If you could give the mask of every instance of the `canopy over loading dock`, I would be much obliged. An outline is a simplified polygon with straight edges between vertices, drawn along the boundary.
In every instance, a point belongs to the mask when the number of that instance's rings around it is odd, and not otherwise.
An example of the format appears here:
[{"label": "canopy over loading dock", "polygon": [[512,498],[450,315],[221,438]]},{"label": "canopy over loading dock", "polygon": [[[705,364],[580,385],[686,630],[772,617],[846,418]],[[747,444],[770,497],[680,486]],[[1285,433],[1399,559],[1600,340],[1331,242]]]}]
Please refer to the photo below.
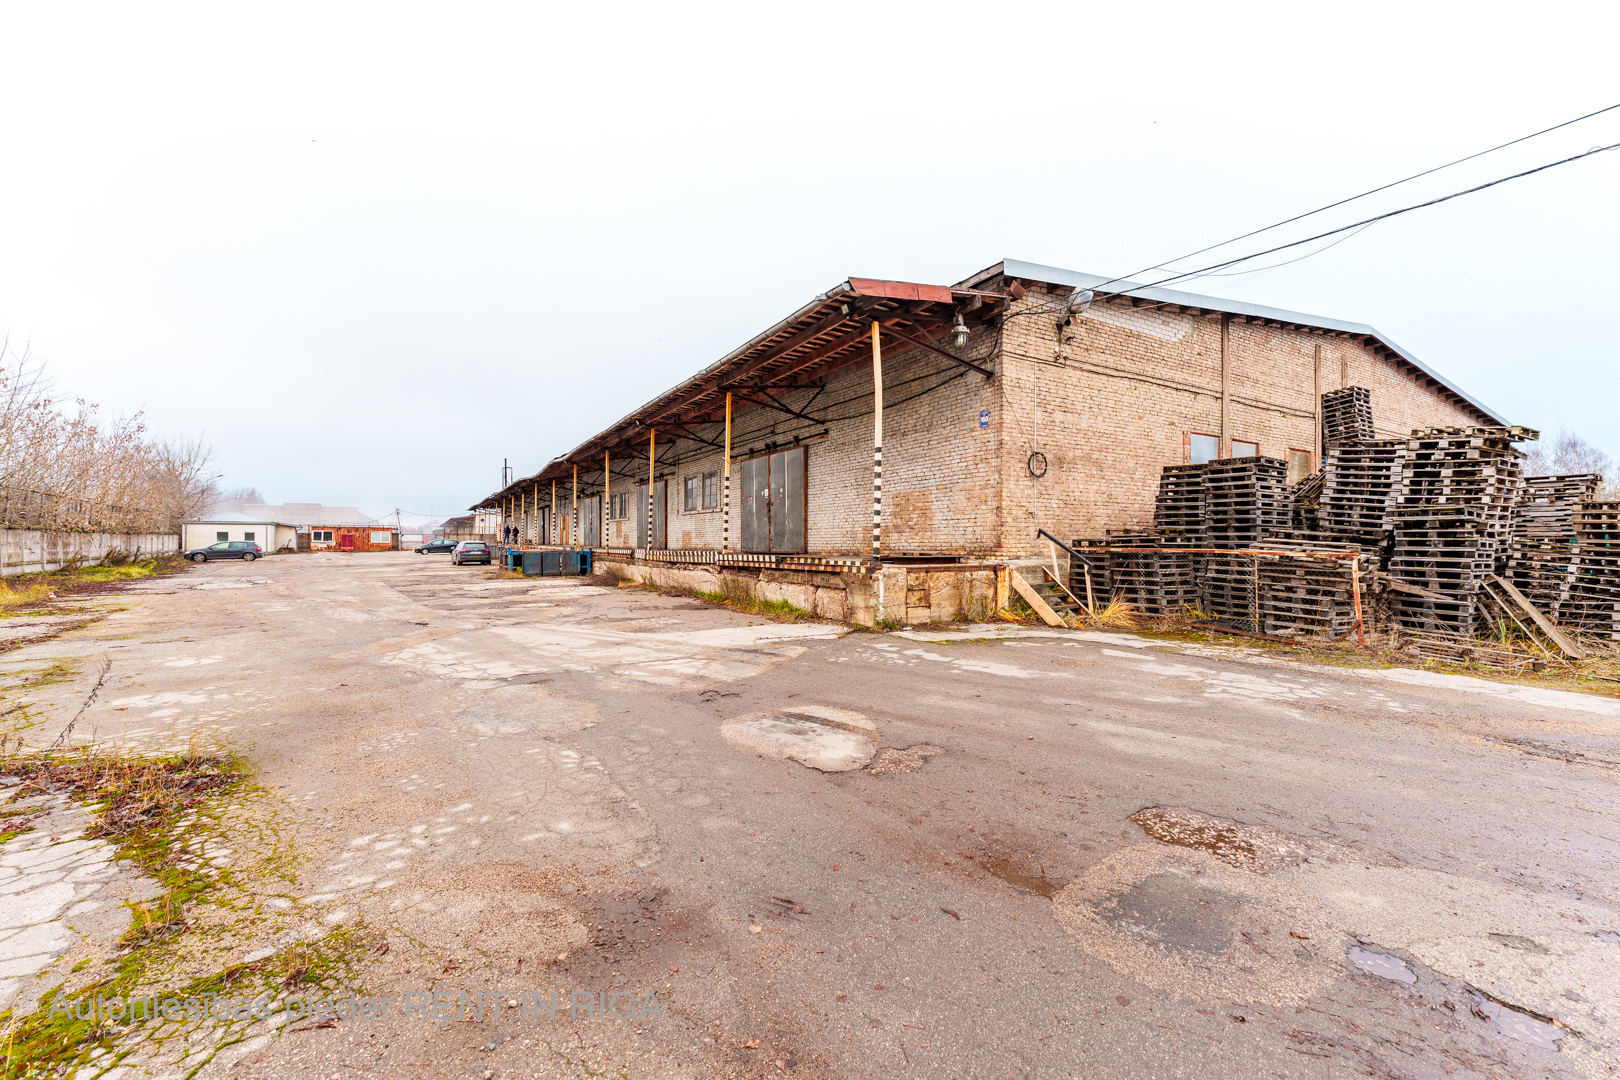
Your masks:
[{"label": "canopy over loading dock", "polygon": [[859,568],[877,560],[1003,558],[1037,552],[1036,529],[1045,525],[1059,535],[1093,535],[1141,522],[1151,513],[1160,467],[1204,456],[1259,454],[1320,468],[1321,393],[1351,383],[1368,387],[1394,432],[1425,425],[1503,421],[1369,326],[1121,282],[1091,298],[1102,277],[1008,260],[952,286],[850,278],[727,355],[472,509],[499,511],[514,545],[631,549],[656,560]]}]

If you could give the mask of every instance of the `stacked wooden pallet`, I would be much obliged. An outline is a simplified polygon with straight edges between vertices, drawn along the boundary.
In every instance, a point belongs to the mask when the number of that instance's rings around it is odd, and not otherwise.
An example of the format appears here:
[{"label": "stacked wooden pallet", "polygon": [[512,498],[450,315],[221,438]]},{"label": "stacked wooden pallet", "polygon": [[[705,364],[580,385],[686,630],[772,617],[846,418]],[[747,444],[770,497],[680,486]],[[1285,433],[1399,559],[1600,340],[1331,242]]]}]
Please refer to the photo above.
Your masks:
[{"label": "stacked wooden pallet", "polygon": [[1245,546],[1290,527],[1291,517],[1286,481],[1287,465],[1282,460],[1252,456],[1214,461],[1207,464],[1203,475],[1203,506],[1205,535],[1210,546],[1221,547]]},{"label": "stacked wooden pallet", "polygon": [[[1077,538],[1071,542],[1071,547],[1087,557],[1092,565],[1090,573],[1093,596],[1099,603],[1106,602],[1113,592],[1108,568],[1109,562],[1105,549],[1115,542],[1106,538]],[[1071,560],[1069,590],[1077,596],[1085,596],[1085,577],[1083,565],[1077,560]]]},{"label": "stacked wooden pallet", "polygon": [[1570,476],[1526,477],[1513,517],[1511,546],[1505,576],[1529,601],[1555,622],[1559,621],[1575,580],[1580,559],[1574,520],[1577,506],[1591,497],[1600,478],[1595,473]]},{"label": "stacked wooden pallet", "polygon": [[1390,512],[1400,496],[1402,469],[1407,453],[1407,441],[1385,440],[1335,447],[1328,452],[1318,515],[1320,529],[1333,535],[1341,541],[1375,549],[1390,525]]},{"label": "stacked wooden pallet", "polygon": [[1574,536],[1574,518],[1576,506],[1591,499],[1601,479],[1597,474],[1524,477],[1519,504],[1514,509],[1513,538],[1561,540],[1571,540]]},{"label": "stacked wooden pallet", "polygon": [[[1360,584],[1365,605],[1368,574],[1352,571],[1352,558],[1313,558],[1302,555],[1257,555],[1260,621],[1262,632],[1275,635],[1316,634],[1339,638],[1350,632],[1355,623],[1356,605],[1353,586]],[[1333,551],[1356,552],[1355,559],[1362,560],[1358,570],[1367,570],[1366,559],[1357,545],[1270,539],[1263,547],[1266,552],[1310,551],[1315,552]]]},{"label": "stacked wooden pallet", "polygon": [[1321,395],[1323,448],[1328,448],[1372,441],[1376,438],[1373,426],[1373,416],[1369,391],[1364,387],[1353,386]]},{"label": "stacked wooden pallet", "polygon": [[1410,631],[1472,636],[1478,609],[1477,596],[1482,580],[1492,573],[1497,543],[1489,534],[1486,508],[1468,504],[1407,504],[1394,512],[1395,545],[1389,563],[1389,576],[1429,595],[1393,594],[1390,609],[1397,623]]},{"label": "stacked wooden pallet", "polygon": [[1519,438],[1536,435],[1525,428],[1435,428],[1413,434],[1407,443],[1398,505],[1402,510],[1463,506],[1478,510],[1493,563],[1500,561],[1504,569],[1511,537],[1513,509],[1518,500],[1522,476],[1522,454],[1511,444]]},{"label": "stacked wooden pallet", "polygon": [[1578,507],[1574,515],[1579,561],[1568,599],[1560,610],[1560,623],[1620,640],[1620,502],[1587,502]]},{"label": "stacked wooden pallet", "polygon": [[1294,530],[1312,532],[1319,530],[1319,512],[1326,479],[1325,471],[1320,470],[1299,480],[1290,490],[1289,494],[1292,513],[1292,526]]},{"label": "stacked wooden pallet", "polygon": [[1232,628],[1261,633],[1254,557],[1240,550],[1234,550],[1229,553],[1205,555],[1199,578],[1199,609],[1213,615]]},{"label": "stacked wooden pallet", "polygon": [[1205,520],[1203,496],[1203,482],[1207,464],[1166,465],[1161,472],[1161,482],[1155,504],[1154,529],[1167,543],[1203,543],[1205,539]]},{"label": "stacked wooden pallet", "polygon": [[[1108,556],[1109,583],[1114,597],[1131,604],[1142,614],[1155,617],[1179,616],[1198,603],[1197,567],[1199,557],[1187,552],[1157,550],[1129,551],[1116,548]],[[1157,538],[1146,538],[1135,541],[1144,547],[1157,546]],[[1130,543],[1130,538],[1114,538],[1114,544]]]}]

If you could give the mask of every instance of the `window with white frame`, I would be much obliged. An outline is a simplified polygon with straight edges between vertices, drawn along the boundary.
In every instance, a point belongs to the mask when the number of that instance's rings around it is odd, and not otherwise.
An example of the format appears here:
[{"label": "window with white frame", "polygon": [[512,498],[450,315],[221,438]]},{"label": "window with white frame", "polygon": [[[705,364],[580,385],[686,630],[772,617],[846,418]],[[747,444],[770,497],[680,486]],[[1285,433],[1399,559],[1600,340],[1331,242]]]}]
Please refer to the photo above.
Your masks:
[{"label": "window with white frame", "polygon": [[312,530],[312,541],[318,543],[329,543],[333,542],[333,530],[317,530]]}]

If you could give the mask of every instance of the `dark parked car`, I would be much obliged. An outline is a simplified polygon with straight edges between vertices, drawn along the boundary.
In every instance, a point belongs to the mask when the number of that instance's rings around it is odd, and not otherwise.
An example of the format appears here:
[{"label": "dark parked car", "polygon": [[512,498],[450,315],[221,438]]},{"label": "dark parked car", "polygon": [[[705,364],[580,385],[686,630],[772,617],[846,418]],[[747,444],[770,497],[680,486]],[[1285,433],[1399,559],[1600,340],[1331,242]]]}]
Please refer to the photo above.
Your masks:
[{"label": "dark parked car", "polygon": [[195,549],[184,553],[186,558],[199,563],[213,560],[228,559],[239,559],[245,561],[251,561],[263,555],[262,549],[255,543],[248,541],[221,541],[203,548]]},{"label": "dark parked car", "polygon": [[480,562],[487,565],[492,563],[492,551],[487,543],[480,541],[461,541],[455,547],[451,554],[451,562],[455,565]]},{"label": "dark parked car", "polygon": [[457,541],[449,539],[438,538],[414,549],[416,553],[439,553],[452,552],[457,545]]}]

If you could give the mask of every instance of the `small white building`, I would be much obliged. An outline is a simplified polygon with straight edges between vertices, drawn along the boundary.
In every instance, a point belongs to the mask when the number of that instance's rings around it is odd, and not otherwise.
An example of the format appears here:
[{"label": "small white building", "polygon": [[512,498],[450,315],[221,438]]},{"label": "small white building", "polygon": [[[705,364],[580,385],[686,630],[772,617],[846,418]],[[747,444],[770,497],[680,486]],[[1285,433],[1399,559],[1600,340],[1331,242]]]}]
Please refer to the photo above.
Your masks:
[{"label": "small white building", "polygon": [[296,526],[292,523],[276,521],[234,511],[208,515],[195,521],[187,522],[182,526],[182,550],[188,551],[222,541],[246,541],[256,543],[267,555],[284,549],[295,550],[297,543]]}]

